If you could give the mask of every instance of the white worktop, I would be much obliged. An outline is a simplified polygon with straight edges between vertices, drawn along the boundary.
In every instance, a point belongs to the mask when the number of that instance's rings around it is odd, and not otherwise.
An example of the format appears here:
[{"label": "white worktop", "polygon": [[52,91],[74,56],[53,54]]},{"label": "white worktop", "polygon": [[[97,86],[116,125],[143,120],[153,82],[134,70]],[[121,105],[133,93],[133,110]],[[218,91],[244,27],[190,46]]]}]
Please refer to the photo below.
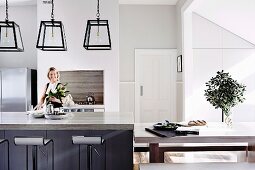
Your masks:
[{"label": "white worktop", "polygon": [[34,118],[30,115],[25,112],[2,112],[0,115],[0,130],[134,130],[134,121],[132,113],[118,112],[87,112],[72,113],[68,113],[68,118],[60,120],[50,120],[43,118]]}]

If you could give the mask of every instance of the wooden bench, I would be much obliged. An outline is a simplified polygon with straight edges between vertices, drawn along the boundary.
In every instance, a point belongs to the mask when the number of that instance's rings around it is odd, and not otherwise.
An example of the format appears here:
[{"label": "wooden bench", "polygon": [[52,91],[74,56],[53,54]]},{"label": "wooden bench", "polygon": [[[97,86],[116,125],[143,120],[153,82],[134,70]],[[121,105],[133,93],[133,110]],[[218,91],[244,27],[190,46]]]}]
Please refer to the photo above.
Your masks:
[{"label": "wooden bench", "polygon": [[175,163],[171,164],[161,163],[156,163],[140,164],[139,166],[139,170],[205,170],[203,169],[210,170],[254,170],[255,168],[255,163],[246,163],[248,162],[242,163],[227,163],[223,162],[225,163],[189,163],[181,164]]},{"label": "wooden bench", "polygon": [[[238,151],[243,151],[243,153],[241,155],[240,152],[239,152],[238,157],[238,162],[243,162],[247,161],[248,153],[248,145],[244,143],[227,143],[229,144],[223,143],[221,143],[216,144],[159,144],[159,156],[160,160],[158,160],[162,163],[164,163],[164,153],[167,152],[194,152],[213,151],[234,151],[238,152]],[[134,144],[134,152],[150,152],[150,149],[147,144],[140,145]]]}]

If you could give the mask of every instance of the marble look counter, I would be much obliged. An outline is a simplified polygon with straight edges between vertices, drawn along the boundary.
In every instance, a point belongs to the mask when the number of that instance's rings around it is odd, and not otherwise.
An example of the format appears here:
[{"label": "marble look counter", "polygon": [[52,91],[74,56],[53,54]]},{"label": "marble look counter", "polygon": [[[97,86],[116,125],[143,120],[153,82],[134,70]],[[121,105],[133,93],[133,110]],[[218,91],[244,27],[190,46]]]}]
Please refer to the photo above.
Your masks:
[{"label": "marble look counter", "polygon": [[60,120],[50,120],[43,118],[34,118],[25,112],[2,112],[0,115],[0,130],[134,130],[134,121],[132,113],[116,112],[108,112],[102,113],[90,112],[68,113],[69,114],[68,118]]},{"label": "marble look counter", "polygon": [[[68,112],[68,118],[60,120],[51,120],[43,118],[34,118],[25,112],[19,112],[12,113],[2,112],[0,115],[0,138],[9,140],[10,160],[10,169],[15,170],[26,169],[27,165],[26,155],[26,146],[18,146],[14,144],[14,137],[43,137],[47,139],[51,139],[55,142],[45,146],[39,146],[37,155],[38,159],[38,170],[51,169],[53,162],[55,170],[87,169],[88,163],[86,160],[90,159],[93,170],[131,170],[133,167],[133,136],[134,122],[132,113],[90,112]],[[100,155],[99,157],[92,148],[93,153],[89,158],[86,153],[88,151],[84,148],[89,147],[87,146],[73,144],[72,140],[73,136],[100,137],[105,141],[101,144],[95,144],[94,146]],[[0,170],[4,170],[7,169],[6,159],[7,155],[6,148],[3,144],[0,148]],[[28,159],[28,163],[29,167],[32,167],[33,159]],[[28,152],[31,156],[32,152],[31,146],[29,146]],[[54,154],[54,162],[52,157]]]}]

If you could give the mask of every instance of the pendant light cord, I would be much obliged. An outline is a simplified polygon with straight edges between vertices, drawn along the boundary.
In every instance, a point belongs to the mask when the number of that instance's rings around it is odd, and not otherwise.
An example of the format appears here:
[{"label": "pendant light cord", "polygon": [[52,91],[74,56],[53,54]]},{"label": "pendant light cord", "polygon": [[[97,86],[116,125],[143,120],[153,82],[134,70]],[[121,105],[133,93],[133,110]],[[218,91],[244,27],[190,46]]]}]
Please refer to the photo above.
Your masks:
[{"label": "pendant light cord", "polygon": [[52,0],[52,6],[51,19],[54,20],[54,0]]},{"label": "pendant light cord", "polygon": [[4,20],[8,21],[8,0],[6,0],[6,19]]},{"label": "pendant light cord", "polygon": [[99,0],[96,2],[98,2],[97,7],[97,14],[96,14],[98,21],[100,18],[100,13],[99,9],[100,5],[99,7],[100,3],[99,5]]}]

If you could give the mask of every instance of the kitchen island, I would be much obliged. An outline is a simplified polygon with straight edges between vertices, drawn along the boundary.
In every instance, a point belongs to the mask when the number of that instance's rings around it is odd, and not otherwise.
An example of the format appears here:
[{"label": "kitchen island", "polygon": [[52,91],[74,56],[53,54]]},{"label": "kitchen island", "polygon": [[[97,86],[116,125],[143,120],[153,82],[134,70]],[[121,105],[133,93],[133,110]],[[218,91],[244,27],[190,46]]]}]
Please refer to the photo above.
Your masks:
[{"label": "kitchen island", "polygon": [[[25,169],[26,159],[26,148],[23,146],[16,146],[13,141],[15,136],[24,136],[43,137],[49,139],[53,139],[54,143],[54,166],[55,170],[68,170],[81,168],[82,169],[86,169],[88,161],[87,160],[87,147],[84,145],[72,145],[72,136],[86,136],[90,137],[95,136],[99,136],[103,138],[105,142],[101,145],[94,145],[99,154],[98,156],[93,150],[92,157],[92,164],[93,170],[131,170],[133,165],[133,134],[134,124],[133,115],[130,113],[102,113],[90,112],[68,113],[68,118],[60,120],[50,120],[43,118],[34,118],[26,113],[25,112],[15,113],[6,112],[4,113],[0,113],[0,138],[8,139],[10,143],[10,169],[15,170]],[[51,169],[51,145],[47,146],[40,146],[38,149],[38,170]],[[4,145],[0,147],[0,170],[4,170],[6,167],[6,146]],[[31,147],[29,150],[29,156],[31,155]],[[79,149],[81,154],[79,159]],[[32,161],[30,157],[28,161]]]}]

